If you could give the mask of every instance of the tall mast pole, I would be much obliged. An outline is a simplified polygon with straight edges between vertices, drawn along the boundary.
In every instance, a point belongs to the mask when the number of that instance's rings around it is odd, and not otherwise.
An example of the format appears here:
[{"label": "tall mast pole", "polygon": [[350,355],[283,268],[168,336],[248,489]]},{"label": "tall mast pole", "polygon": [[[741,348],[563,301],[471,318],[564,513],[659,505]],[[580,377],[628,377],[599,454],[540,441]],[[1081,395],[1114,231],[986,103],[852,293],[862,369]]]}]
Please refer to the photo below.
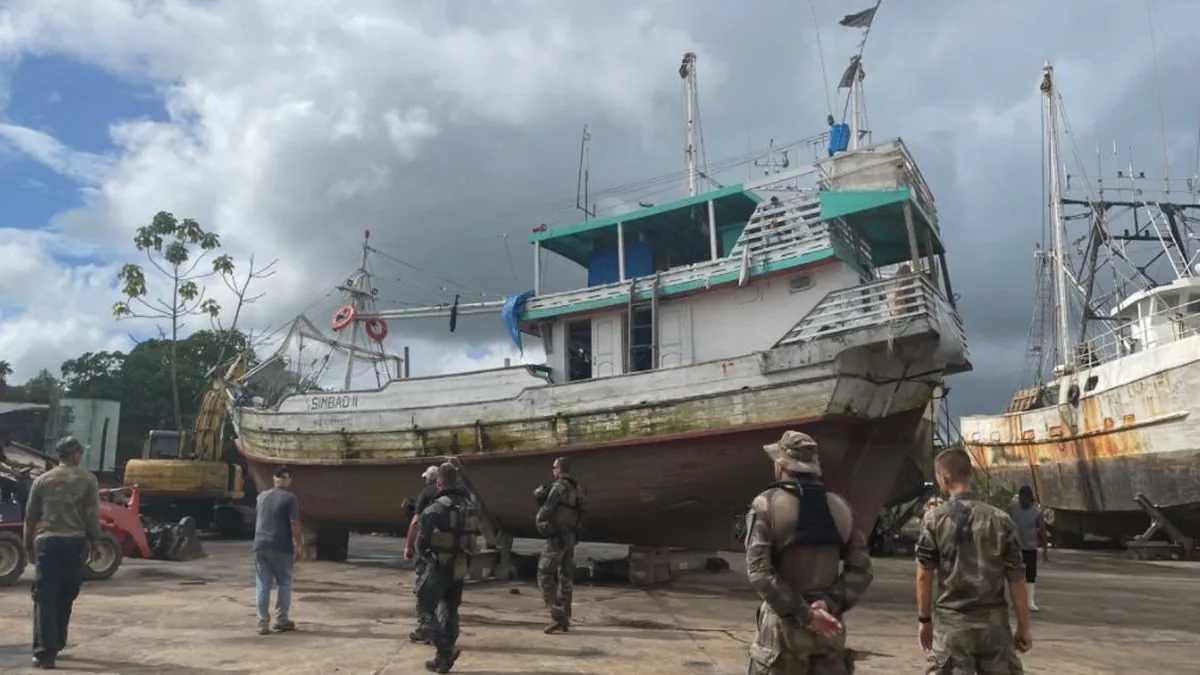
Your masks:
[{"label": "tall mast pole", "polygon": [[347,289],[351,295],[351,303],[355,310],[355,319],[352,323],[350,343],[351,349],[347,350],[347,362],[344,379],[344,388],[348,391],[351,387],[351,383],[355,358],[355,352],[353,348],[357,345],[360,327],[358,317],[364,309],[364,297],[369,295],[369,282],[367,268],[367,261],[369,250],[369,239],[370,233],[368,229],[365,234],[362,246],[362,255],[359,270],[353,283]]},{"label": "tall mast pole", "polygon": [[1053,76],[1053,66],[1047,62],[1043,68],[1043,76],[1040,86],[1043,97],[1048,168],[1049,172],[1052,225],[1052,248],[1051,255],[1054,267],[1056,314],[1056,332],[1058,339],[1059,363],[1064,366],[1064,372],[1069,371],[1071,357],[1070,348],[1070,335],[1066,272],[1066,236],[1060,187],[1060,173],[1057,94]]},{"label": "tall mast pole", "polygon": [[696,54],[689,52],[684,55],[679,71],[684,85],[685,128],[685,178],[688,197],[698,194],[697,183],[696,156],[697,149],[696,128],[696,77],[695,68]]}]

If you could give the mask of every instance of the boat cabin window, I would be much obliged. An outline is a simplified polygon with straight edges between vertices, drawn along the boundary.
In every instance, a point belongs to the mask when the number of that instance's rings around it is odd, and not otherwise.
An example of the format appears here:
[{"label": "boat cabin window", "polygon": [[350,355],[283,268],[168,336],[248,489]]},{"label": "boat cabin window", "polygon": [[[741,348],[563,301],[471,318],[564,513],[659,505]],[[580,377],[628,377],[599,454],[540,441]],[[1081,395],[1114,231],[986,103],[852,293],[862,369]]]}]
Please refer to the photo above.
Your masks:
[{"label": "boat cabin window", "polygon": [[653,369],[653,315],[650,308],[634,309],[629,326],[628,337],[629,352],[628,357],[628,372],[638,372]]},{"label": "boat cabin window", "polygon": [[1093,390],[1097,387],[1098,383],[1098,376],[1093,375],[1093,376],[1088,377],[1085,383],[1084,390],[1085,392],[1089,392]]},{"label": "boat cabin window", "polygon": [[567,326],[567,340],[566,344],[568,365],[568,381],[576,381],[590,379],[592,371],[592,328],[590,318],[577,321],[569,322]]}]

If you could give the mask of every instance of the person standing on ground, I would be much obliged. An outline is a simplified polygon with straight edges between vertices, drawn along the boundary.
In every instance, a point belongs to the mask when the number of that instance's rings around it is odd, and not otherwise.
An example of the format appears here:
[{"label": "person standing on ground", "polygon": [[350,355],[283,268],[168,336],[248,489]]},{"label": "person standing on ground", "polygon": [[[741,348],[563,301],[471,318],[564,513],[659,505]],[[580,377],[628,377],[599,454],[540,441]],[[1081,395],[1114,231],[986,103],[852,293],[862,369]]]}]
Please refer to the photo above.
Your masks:
[{"label": "person standing on ground", "polygon": [[[256,510],[256,528],[252,547],[256,577],[256,625],[258,634],[267,636],[272,628],[279,633],[295,630],[295,624],[289,617],[295,558],[303,551],[298,499],[291,491],[292,471],[285,465],[274,470],[273,487],[258,495]],[[269,627],[270,596],[273,585],[277,586],[275,623]]]},{"label": "person standing on ground", "polygon": [[426,626],[436,650],[435,658],[425,663],[426,670],[448,674],[462,651],[457,646],[459,635],[459,609],[478,530],[478,513],[472,495],[460,486],[457,467],[449,463],[438,466],[436,483],[438,490],[431,504],[421,512],[415,546],[417,551],[427,562],[426,571],[419,581],[417,596],[420,625]]},{"label": "person standing on ground", "polygon": [[[1017,651],[1027,652],[1032,646],[1024,569],[1016,525],[1007,513],[982,501],[971,489],[972,467],[968,453],[956,448],[943,451],[935,459],[936,481],[949,498],[924,518],[916,550],[917,569],[918,643],[928,653],[928,675],[1018,675],[1024,672]],[[1011,628],[1005,591],[1007,582],[1016,612],[1017,626],[1015,636]],[[933,585],[935,574],[938,582],[938,596],[934,600]]]},{"label": "person standing on ground", "polygon": [[845,647],[843,615],[857,604],[874,579],[866,534],[862,532],[847,501],[824,487],[816,442],[807,434],[789,430],[775,443],[763,447],[773,461],[776,481],[754,499],[747,517],[745,547],[749,582],[763,600],[756,617],[756,634],[750,649],[749,675],[845,675],[853,671],[852,655]]},{"label": "person standing on ground", "polygon": [[[420,581],[426,570],[427,563],[424,558],[415,556],[415,542],[419,527],[419,517],[434,499],[439,491],[437,484],[438,466],[429,466],[422,475],[425,485],[415,503],[415,507],[408,528],[404,551],[404,560],[414,560],[413,571],[413,593],[415,598],[420,585]],[[432,644],[428,627],[421,623],[421,614],[418,607],[417,615],[417,627],[409,635],[410,641],[420,644]]]},{"label": "person standing on ground", "polygon": [[552,621],[544,630],[546,634],[569,631],[572,613],[573,579],[575,571],[574,552],[579,540],[584,512],[582,489],[570,473],[569,458],[559,457],[553,461],[552,470],[554,480],[551,484],[545,501],[536,513],[535,524],[538,532],[548,538],[538,561],[537,582]]},{"label": "person standing on ground", "polygon": [[1038,548],[1041,548],[1043,561],[1048,561],[1048,540],[1045,521],[1041,507],[1036,503],[1032,486],[1024,485],[1018,490],[1017,503],[1010,508],[1010,516],[1016,524],[1025,571],[1025,579],[1028,592],[1028,604],[1030,611],[1037,612],[1041,610],[1036,603],[1035,587],[1038,570]]},{"label": "person standing on ground", "polygon": [[33,667],[54,670],[57,655],[66,645],[73,604],[81,590],[84,568],[102,535],[99,517],[99,488],[96,476],[80,466],[84,448],[75,438],[67,436],[57,443],[56,450],[60,463],[36,479],[32,485],[25,510],[24,541],[30,560],[35,561],[36,570],[32,593],[34,606],[33,627]]}]

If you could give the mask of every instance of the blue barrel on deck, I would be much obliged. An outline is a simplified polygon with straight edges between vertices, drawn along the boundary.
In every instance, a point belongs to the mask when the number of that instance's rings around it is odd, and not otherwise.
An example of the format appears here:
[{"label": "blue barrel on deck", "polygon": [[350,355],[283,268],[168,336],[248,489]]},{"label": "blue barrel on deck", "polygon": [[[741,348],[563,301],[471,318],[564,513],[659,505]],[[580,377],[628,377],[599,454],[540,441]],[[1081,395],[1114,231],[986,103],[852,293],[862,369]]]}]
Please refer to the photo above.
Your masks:
[{"label": "blue barrel on deck", "polygon": [[850,129],[848,123],[831,124],[828,150],[831,157],[836,153],[847,151],[850,138]]}]

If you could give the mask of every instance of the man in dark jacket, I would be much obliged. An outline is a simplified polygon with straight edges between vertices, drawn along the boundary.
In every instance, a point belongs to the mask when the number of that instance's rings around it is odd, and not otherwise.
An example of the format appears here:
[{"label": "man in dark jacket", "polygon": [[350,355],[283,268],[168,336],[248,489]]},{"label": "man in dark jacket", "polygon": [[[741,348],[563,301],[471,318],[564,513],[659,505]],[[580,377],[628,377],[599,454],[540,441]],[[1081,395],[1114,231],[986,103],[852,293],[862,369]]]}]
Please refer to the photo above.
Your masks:
[{"label": "man in dark jacket", "polygon": [[[415,597],[420,586],[420,580],[425,573],[427,565],[425,559],[415,556],[416,549],[415,544],[419,528],[419,516],[433,501],[440,489],[437,484],[438,466],[429,466],[422,475],[425,485],[416,500],[409,522],[404,552],[405,561],[415,559],[413,567],[413,593]],[[410,641],[420,644],[432,644],[428,627],[422,624],[420,611],[417,607],[417,628],[409,634]]]}]

